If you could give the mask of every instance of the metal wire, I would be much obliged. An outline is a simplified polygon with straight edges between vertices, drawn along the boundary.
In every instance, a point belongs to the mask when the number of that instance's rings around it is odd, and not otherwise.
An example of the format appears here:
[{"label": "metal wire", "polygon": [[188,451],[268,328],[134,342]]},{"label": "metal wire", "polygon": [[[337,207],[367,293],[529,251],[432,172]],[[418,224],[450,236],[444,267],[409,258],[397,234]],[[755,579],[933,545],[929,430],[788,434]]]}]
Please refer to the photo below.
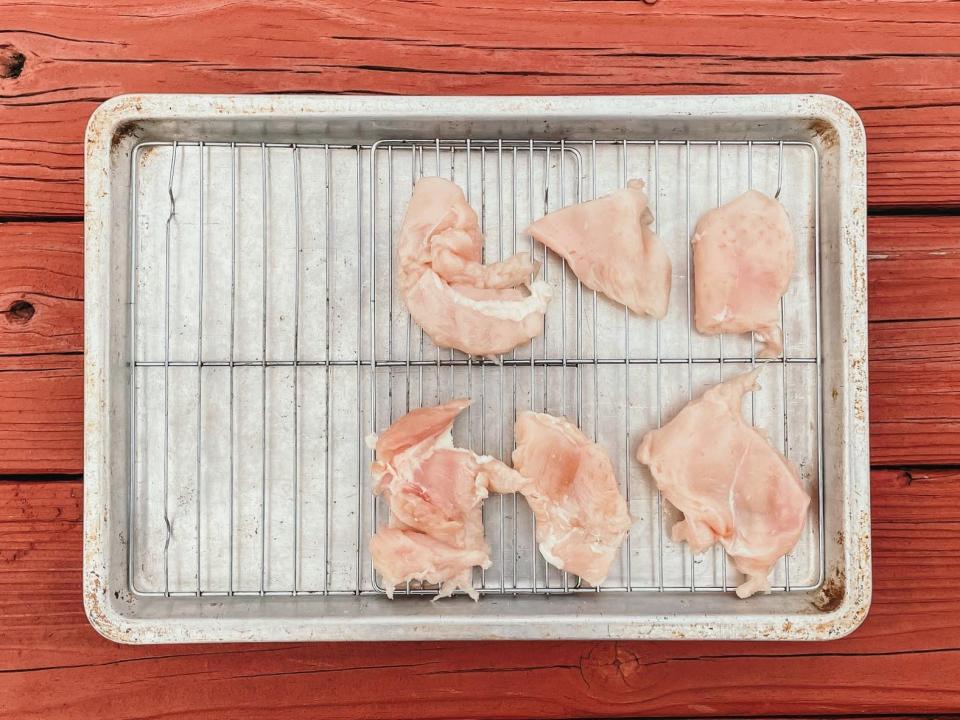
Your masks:
[{"label": "metal wire", "polygon": [[234,568],[235,504],[234,500],[235,488],[235,382],[236,310],[237,228],[237,175],[238,151],[235,145],[230,148],[231,156],[231,216],[230,220],[231,234],[231,261],[229,355],[229,435],[230,439],[229,458],[229,509],[228,576],[228,595],[234,594]]},{"label": "metal wire", "polygon": [[[489,501],[484,515],[489,538],[496,537],[493,567],[477,575],[482,594],[660,591],[726,591],[731,585],[725,552],[712,555],[712,576],[664,534],[670,512],[644,473],[631,471],[633,450],[643,431],[660,425],[693,394],[696,368],[743,370],[764,365],[779,366],[777,418],[765,394],[750,396],[750,421],[782,428],[784,453],[816,473],[809,556],[782,561],[780,591],[818,587],[824,576],[819,234],[819,159],[812,144],[783,141],[433,139],[382,141],[372,145],[188,142],[142,144],[134,154],[131,237],[131,382],[143,391],[131,394],[128,577],[136,594],[170,596],[374,594],[382,592],[372,568],[366,541],[387,516],[383,502],[370,499],[368,469],[372,455],[362,440],[396,419],[397,400],[405,411],[429,401],[434,367],[437,401],[467,390],[476,402],[464,421],[471,446],[509,461],[513,419],[525,407],[564,413],[623,458],[623,488],[632,506],[649,502],[656,516],[634,529],[624,546],[621,566],[601,588],[580,587],[579,579],[546,566],[536,550],[535,521],[517,497]],[[494,360],[438,350],[414,326],[396,295],[392,247],[408,191],[430,169],[458,181],[478,207],[484,232],[496,228],[496,260],[516,251],[522,224],[560,206],[604,194],[637,175],[646,181],[657,234],[664,232],[687,257],[684,309],[659,322],[633,316],[593,294],[592,300],[562,261],[531,240],[529,250],[543,262],[543,276],[560,289],[541,340]],[[805,269],[815,290],[809,324],[781,309],[785,349],[782,358],[757,358],[752,337],[748,348],[721,336],[713,351],[697,349],[692,328],[691,262],[687,242],[697,213],[755,185],[776,194],[812,193],[814,267]],[[182,450],[173,443],[172,397],[182,413],[183,371],[195,374],[195,471],[184,477]],[[197,302],[192,354],[173,315],[184,280],[196,273]],[[815,373],[816,418],[790,416],[788,385]],[[223,214],[229,252],[217,256],[214,245],[218,177],[229,178],[229,203]],[[143,195],[152,184],[161,186],[167,201],[158,208],[165,218],[151,247]],[[227,427],[225,497],[213,491],[216,440],[205,436],[214,427]],[[224,271],[224,352],[215,340],[217,272]],[[246,401],[240,368],[260,368],[259,404]],[[698,207],[710,153],[715,154],[716,200]],[[636,394],[648,393],[652,414],[641,428],[630,408]],[[167,152],[165,166],[149,174],[138,155],[149,149]],[[176,209],[193,191],[201,221],[184,223]],[[292,355],[281,352],[282,325],[274,329],[276,318],[292,317]],[[307,314],[306,296],[319,298],[323,325],[316,342],[308,342],[319,319]],[[193,484],[192,523],[182,523],[183,484]],[[276,394],[276,368],[289,368],[292,394]],[[665,197],[686,208],[686,216],[666,223]],[[150,450],[153,417],[162,417],[162,449]],[[257,317],[249,314],[251,275],[259,275]],[[601,373],[622,366],[624,387],[614,388]],[[289,431],[292,454],[284,457],[272,438]],[[221,367],[229,373],[226,395],[209,379]],[[239,421],[252,412],[261,418],[256,438]],[[152,307],[143,292],[156,274],[161,285]],[[163,372],[160,396],[149,393],[152,368]],[[623,336],[615,345],[604,330],[615,317]],[[160,519],[163,547],[144,544]],[[251,215],[260,215],[259,239],[244,230]],[[322,441],[307,459],[312,428],[321,430]],[[259,178],[240,164],[258,154]],[[274,486],[290,479],[289,507]],[[320,396],[307,396],[310,377],[323,384]],[[256,447],[260,467],[238,459]],[[401,592],[430,595],[436,589],[414,585]],[[815,352],[791,355],[787,339]],[[280,271],[285,243],[295,260]],[[650,367],[649,388],[638,382],[642,367]],[[611,417],[620,417],[621,433],[611,436]],[[352,349],[340,326],[356,330]],[[314,552],[305,538],[311,532],[320,540]],[[350,478],[350,452],[361,484]],[[617,176],[603,174],[616,156]],[[322,266],[308,281],[315,254]],[[340,406],[345,390],[356,407]],[[796,177],[815,178],[808,191]],[[287,300],[282,292],[283,281],[294,287]],[[671,367],[687,375],[679,386]],[[257,472],[257,484],[242,479]]]},{"label": "metal wire", "polygon": [[197,380],[196,437],[196,499],[195,530],[197,541],[196,566],[196,591],[198,596],[202,594],[201,565],[202,552],[201,531],[203,480],[202,476],[203,402],[203,318],[204,296],[204,179],[204,144],[200,143],[198,147],[200,170],[198,228],[199,233],[198,252],[198,272],[197,333],[196,337],[197,349]]},{"label": "metal wire", "polygon": [[269,226],[269,156],[266,146],[261,146],[261,319],[261,392],[260,403],[261,419],[260,452],[260,507],[259,519],[260,553],[260,578],[259,591],[262,596],[266,589],[266,554],[268,530],[266,521],[267,515],[267,439],[268,435],[267,418],[267,386],[268,316],[269,312],[268,299],[268,264],[270,239]]}]

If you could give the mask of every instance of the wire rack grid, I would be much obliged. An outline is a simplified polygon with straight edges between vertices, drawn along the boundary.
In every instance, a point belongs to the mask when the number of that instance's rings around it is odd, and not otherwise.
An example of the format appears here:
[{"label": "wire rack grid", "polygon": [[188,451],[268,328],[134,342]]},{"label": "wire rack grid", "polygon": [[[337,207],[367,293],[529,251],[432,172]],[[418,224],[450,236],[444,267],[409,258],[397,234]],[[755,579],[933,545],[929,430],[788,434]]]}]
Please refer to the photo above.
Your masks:
[{"label": "wire rack grid", "polygon": [[[645,469],[632,458],[638,439],[711,384],[761,363],[763,389],[749,398],[748,416],[797,466],[814,499],[804,537],[773,575],[776,591],[816,588],[824,577],[819,266],[819,158],[812,144],[786,141],[524,140],[498,139],[384,140],[371,145],[175,142],[142,143],[134,152],[132,178],[131,355],[129,583],[136,594],[172,596],[381,594],[366,543],[387,509],[369,494],[370,451],[363,440],[412,408],[466,395],[475,400],[454,430],[457,443],[509,461],[515,414],[525,408],[567,415],[611,452],[636,524],[604,586],[592,589],[546,564],[536,551],[534,520],[523,502],[505,495],[488,499],[483,512],[494,565],[474,578],[481,594],[731,590],[738,581],[721,548],[696,558],[668,537],[678,514],[661,499]],[[432,173],[459,182],[481,219],[487,260],[529,249],[543,264],[542,277],[559,288],[540,338],[494,361],[435,347],[410,319],[393,284],[393,243],[414,181]],[[777,360],[758,360],[752,337],[700,337],[692,328],[690,234],[699,215],[752,187],[778,195],[790,213],[798,241],[798,270],[781,307],[785,354]],[[656,225],[675,265],[670,310],[663,322],[637,317],[581,286],[562,260],[521,234],[527,223],[554,209],[617,189],[634,176],[646,181]],[[432,594],[435,588],[414,586],[408,594]]]}]

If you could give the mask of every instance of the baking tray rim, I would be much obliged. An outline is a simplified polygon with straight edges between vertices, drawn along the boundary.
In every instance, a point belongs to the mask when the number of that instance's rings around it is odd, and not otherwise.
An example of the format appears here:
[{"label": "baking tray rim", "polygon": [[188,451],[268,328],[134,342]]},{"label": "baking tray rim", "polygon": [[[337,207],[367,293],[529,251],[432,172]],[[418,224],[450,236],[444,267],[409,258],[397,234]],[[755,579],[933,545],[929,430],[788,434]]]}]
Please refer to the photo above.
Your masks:
[{"label": "baking tray rim", "polygon": [[[872,593],[868,421],[866,259],[866,140],[862,121],[850,104],[830,95],[585,96],[370,96],[196,95],[146,94],[117,96],[99,105],[88,122],[85,139],[85,221],[84,498],[83,593],[85,613],[96,630],[109,639],[124,643],[283,640],[381,640],[387,628],[391,639],[744,639],[743,626],[749,623],[752,639],[831,639],[845,636],[858,627],[868,612]],[[142,618],[126,616],[111,602],[107,539],[110,525],[111,439],[109,359],[111,204],[113,154],[138,122],[259,117],[263,121],[307,115],[341,117],[387,116],[394,117],[481,116],[486,119],[511,118],[520,114],[569,119],[632,115],[663,120],[704,118],[808,120],[818,134],[828,134],[839,149],[838,247],[843,291],[840,296],[843,341],[837,350],[844,373],[838,400],[844,423],[841,439],[843,499],[842,577],[827,577],[822,614],[577,615],[575,623],[564,617],[498,617],[495,622],[475,617],[383,616],[349,624],[341,615],[301,617],[258,617],[255,623],[239,618]]]}]

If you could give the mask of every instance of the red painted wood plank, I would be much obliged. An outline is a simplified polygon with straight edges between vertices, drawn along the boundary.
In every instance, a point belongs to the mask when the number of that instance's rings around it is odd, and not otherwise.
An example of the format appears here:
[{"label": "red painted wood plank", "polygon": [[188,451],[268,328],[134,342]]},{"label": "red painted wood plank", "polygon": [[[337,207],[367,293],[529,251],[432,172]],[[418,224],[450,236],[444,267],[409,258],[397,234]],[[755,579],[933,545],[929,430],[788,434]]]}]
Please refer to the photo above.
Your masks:
[{"label": "red painted wood plank", "polygon": [[81,211],[82,128],[99,101],[122,92],[342,92],[424,94],[492,94],[824,92],[843,96],[863,113],[870,143],[870,201],[876,205],[960,205],[960,89],[956,88],[958,7],[949,2],[831,0],[814,4],[753,0],[748,11],[736,0],[673,0],[659,3],[474,1],[386,0],[376,3],[342,0],[317,4],[265,4],[247,1],[109,0],[93,12],[84,0],[0,3],[0,16],[16,17],[15,28],[0,32],[0,212],[10,215],[78,215]]},{"label": "red painted wood plank", "polygon": [[940,320],[919,320],[880,322],[871,323],[869,331],[871,370],[875,366],[895,367],[898,362],[924,363],[930,361],[950,361],[960,357],[960,317]]},{"label": "red painted wood plank", "polygon": [[871,458],[875,464],[902,464],[905,456],[914,464],[950,464],[960,460],[960,364],[956,363],[960,333],[960,220],[950,217],[885,217],[872,219],[869,240],[870,317],[873,321],[870,332]]},{"label": "red painted wood plank", "polygon": [[960,221],[955,217],[874,217],[869,220],[869,316],[872,321],[915,319],[960,318]]},{"label": "red painted wood plank", "polygon": [[956,362],[960,348],[960,220],[953,217],[872,217],[869,232],[870,334],[871,460],[876,464],[946,464],[960,462],[960,366]]},{"label": "red painted wood plank", "polygon": [[83,348],[83,275],[82,226],[78,223],[7,223],[0,225],[0,333],[0,356],[10,354],[80,352]]},{"label": "red painted wood plank", "polygon": [[[902,465],[906,457],[914,464],[938,465],[955,464],[960,460],[960,369],[956,360],[942,361],[922,358],[914,360],[877,361],[870,364],[870,394],[871,462],[876,465]],[[914,344],[924,343],[923,329],[912,325],[901,328],[900,340],[911,337]]]},{"label": "red painted wood plank", "polygon": [[81,223],[0,223],[0,474],[40,473],[76,473],[82,471],[82,421],[83,280],[82,227]]},{"label": "red painted wood plank", "polygon": [[912,470],[908,472],[878,471],[873,474],[875,599],[866,623],[848,639],[827,643],[614,642],[225,645],[135,647],[115,645],[99,637],[84,621],[80,599],[81,489],[79,482],[0,482],[0,682],[0,717],[83,717],[142,718],[187,714],[208,717],[340,717],[417,718],[490,717],[508,718],[661,715],[796,715],[948,712],[960,706],[960,534],[960,476],[955,472]]},{"label": "red painted wood plank", "polygon": [[82,355],[27,355],[19,357],[0,358],[0,474],[43,474],[76,473],[82,471],[83,394]]}]

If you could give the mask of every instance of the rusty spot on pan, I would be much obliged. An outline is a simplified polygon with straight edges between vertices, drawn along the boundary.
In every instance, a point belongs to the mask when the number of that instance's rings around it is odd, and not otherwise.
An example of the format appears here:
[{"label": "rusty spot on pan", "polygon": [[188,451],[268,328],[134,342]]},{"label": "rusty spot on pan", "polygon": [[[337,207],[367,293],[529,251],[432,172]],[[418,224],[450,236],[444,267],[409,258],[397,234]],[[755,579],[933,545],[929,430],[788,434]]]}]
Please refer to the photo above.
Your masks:
[{"label": "rusty spot on pan", "polygon": [[837,609],[843,602],[845,595],[845,579],[843,571],[839,569],[835,569],[831,575],[826,581],[814,600],[812,602],[819,610],[826,613]]},{"label": "rusty spot on pan", "polygon": [[816,118],[810,122],[808,127],[820,140],[822,149],[829,149],[835,146],[839,140],[838,132],[832,124],[820,118]]},{"label": "rusty spot on pan", "polygon": [[156,149],[155,146],[148,146],[150,145],[144,147],[140,150],[138,163],[140,168],[145,168],[148,161],[150,157]]},{"label": "rusty spot on pan", "polygon": [[139,127],[137,123],[130,121],[120,125],[115,132],[111,140],[111,153],[116,152],[121,143],[127,138],[135,136],[139,131]]}]

